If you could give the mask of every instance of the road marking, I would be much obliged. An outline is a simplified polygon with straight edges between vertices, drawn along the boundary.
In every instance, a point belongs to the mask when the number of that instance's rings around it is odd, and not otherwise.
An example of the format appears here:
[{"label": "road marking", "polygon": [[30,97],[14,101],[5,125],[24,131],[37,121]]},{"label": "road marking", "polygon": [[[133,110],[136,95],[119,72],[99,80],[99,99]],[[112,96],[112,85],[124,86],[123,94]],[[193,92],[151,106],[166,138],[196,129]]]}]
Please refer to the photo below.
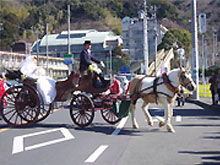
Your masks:
[{"label": "road marking", "polygon": [[177,115],[176,118],[176,122],[181,122],[182,120],[181,116],[179,115]]},{"label": "road marking", "polygon": [[96,149],[95,152],[92,153],[85,161],[85,162],[90,163],[91,163],[95,162],[98,157],[107,149],[108,145],[100,145],[102,146],[98,146],[100,147]]},{"label": "road marking", "polygon": [[[154,119],[153,117],[153,122],[163,121],[164,122],[165,121],[163,117],[157,116],[156,115]],[[182,117],[179,115],[177,115],[176,118],[176,122],[181,122],[182,121]],[[147,120],[144,121],[149,122]]]},{"label": "road marking", "polygon": [[157,118],[159,122],[160,121],[164,122],[165,121],[163,117],[157,116],[155,116],[156,120]]},{"label": "road marking", "polygon": [[[4,128],[0,129],[0,133],[4,132],[13,128],[14,127],[6,127],[8,128]],[[62,109],[60,108],[53,110],[53,114],[54,113],[58,111]],[[45,112],[45,114],[46,114],[46,113]]]},{"label": "road marking", "polygon": [[0,133],[1,133],[10,129],[12,128],[8,127],[6,128],[0,129]]},{"label": "road marking", "polygon": [[124,126],[128,118],[128,116],[123,118],[122,119],[119,124],[111,135],[118,135],[120,131]]},{"label": "road marking", "polygon": [[[25,135],[14,137],[13,145],[12,154],[15,154],[21,152],[30,150],[45,146],[61,142],[68,140],[74,139],[74,136],[67,130],[69,129],[63,128],[58,128],[56,129],[55,129],[44,131],[33,133]],[[33,146],[24,147],[24,138],[26,138],[39,135],[50,133],[56,131],[61,131],[61,132],[64,136],[64,138],[62,138],[41,143],[33,145]]]}]

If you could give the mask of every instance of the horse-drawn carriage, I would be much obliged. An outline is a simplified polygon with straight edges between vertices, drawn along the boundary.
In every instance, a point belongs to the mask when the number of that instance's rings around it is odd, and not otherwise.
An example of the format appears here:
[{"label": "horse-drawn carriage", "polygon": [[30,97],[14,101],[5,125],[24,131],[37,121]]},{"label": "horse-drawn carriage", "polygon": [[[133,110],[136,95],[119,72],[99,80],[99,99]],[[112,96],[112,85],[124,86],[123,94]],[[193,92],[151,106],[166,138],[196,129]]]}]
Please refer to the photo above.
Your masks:
[{"label": "horse-drawn carriage", "polygon": [[21,85],[12,86],[6,90],[2,97],[0,101],[1,106],[0,109],[0,113],[5,121],[9,125],[13,127],[19,127],[28,126],[34,123],[44,120],[50,113],[53,109],[54,102],[64,102],[70,99],[70,114],[71,118],[75,124],[81,127],[88,126],[92,122],[94,117],[95,111],[100,110],[102,116],[104,120],[111,124],[115,124],[120,120],[123,115],[118,116],[114,107],[115,101],[121,100],[125,100],[129,103],[129,99],[126,95],[112,94],[104,94],[103,92],[107,91],[110,87],[110,83],[106,84],[104,88],[94,88],[93,84],[92,75],[90,71],[88,75],[84,75],[80,80],[80,74],[76,72],[71,72],[67,79],[63,81],[57,81],[55,86],[56,92],[55,98],[51,104],[45,104],[43,98],[36,85],[36,79],[26,78],[21,81]]}]

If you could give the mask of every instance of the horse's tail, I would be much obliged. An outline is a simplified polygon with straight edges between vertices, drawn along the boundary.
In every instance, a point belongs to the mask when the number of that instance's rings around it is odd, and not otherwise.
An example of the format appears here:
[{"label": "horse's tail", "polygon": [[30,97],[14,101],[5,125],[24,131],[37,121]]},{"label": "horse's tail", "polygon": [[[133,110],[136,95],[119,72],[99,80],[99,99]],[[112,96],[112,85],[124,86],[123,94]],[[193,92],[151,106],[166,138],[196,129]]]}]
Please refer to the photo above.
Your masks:
[{"label": "horse's tail", "polygon": [[125,92],[126,96],[128,94],[130,85],[130,81]]}]

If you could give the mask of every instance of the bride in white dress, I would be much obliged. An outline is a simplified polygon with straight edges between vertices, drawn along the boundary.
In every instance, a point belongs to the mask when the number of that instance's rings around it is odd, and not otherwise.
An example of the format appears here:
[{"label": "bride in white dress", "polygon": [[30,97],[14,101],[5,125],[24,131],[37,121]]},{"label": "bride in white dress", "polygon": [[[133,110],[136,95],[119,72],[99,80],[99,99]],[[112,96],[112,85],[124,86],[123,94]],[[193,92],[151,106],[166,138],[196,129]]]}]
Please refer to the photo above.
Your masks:
[{"label": "bride in white dress", "polygon": [[46,76],[46,72],[44,68],[40,66],[37,66],[37,62],[35,58],[32,56],[30,55],[25,58],[25,60],[21,63],[21,67],[20,70],[25,76],[30,77],[34,79],[37,79],[37,88],[43,98],[44,104],[50,104],[55,99],[56,95],[55,80],[54,80],[48,76]]}]

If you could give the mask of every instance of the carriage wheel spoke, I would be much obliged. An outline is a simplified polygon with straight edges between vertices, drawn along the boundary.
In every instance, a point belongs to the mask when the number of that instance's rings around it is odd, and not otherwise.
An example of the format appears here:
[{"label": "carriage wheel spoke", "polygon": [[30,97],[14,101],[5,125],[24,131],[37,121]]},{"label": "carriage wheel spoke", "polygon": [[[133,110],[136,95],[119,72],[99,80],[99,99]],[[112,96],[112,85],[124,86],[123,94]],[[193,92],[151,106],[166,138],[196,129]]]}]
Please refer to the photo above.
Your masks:
[{"label": "carriage wheel spoke", "polygon": [[16,125],[19,115],[16,115],[15,122]]},{"label": "carriage wheel spoke", "polygon": [[6,115],[7,115],[12,112],[16,110],[14,109],[13,109],[5,113],[3,114]]},{"label": "carriage wheel spoke", "polygon": [[13,118],[16,113],[16,110],[11,116],[9,119],[10,120]]}]

